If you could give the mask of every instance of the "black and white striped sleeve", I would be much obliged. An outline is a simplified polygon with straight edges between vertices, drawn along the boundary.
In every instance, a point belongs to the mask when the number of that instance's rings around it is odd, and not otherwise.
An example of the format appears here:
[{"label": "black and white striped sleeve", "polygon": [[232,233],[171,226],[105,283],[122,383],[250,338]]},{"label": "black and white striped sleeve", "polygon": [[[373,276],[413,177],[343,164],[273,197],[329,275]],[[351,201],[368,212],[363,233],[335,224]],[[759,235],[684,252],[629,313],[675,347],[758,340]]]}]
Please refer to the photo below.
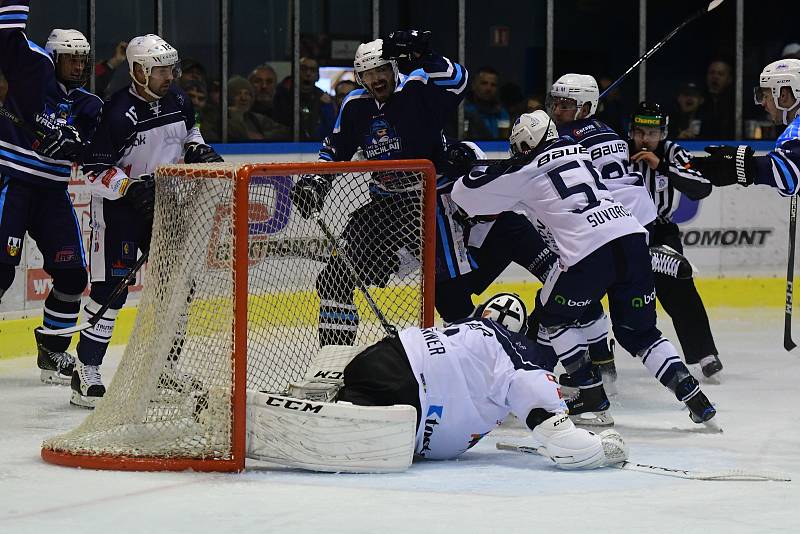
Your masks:
[{"label": "black and white striped sleeve", "polygon": [[691,155],[677,143],[667,140],[664,146],[664,155],[659,170],[668,177],[671,185],[692,200],[699,200],[708,196],[712,190],[712,184],[697,171],[691,168]]}]

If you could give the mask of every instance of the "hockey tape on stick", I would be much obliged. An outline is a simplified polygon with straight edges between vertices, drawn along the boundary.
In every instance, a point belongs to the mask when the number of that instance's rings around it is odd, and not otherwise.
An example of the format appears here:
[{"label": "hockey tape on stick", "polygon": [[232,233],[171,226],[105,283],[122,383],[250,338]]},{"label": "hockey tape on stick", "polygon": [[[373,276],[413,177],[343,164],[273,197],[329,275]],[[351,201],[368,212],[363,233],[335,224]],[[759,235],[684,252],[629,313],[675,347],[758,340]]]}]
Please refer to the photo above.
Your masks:
[{"label": "hockey tape on stick", "polygon": [[714,0],[692,14],[644,54],[616,80],[603,91],[599,96],[600,100],[603,98],[623,81],[632,72],[642,63],[657,51],[676,34],[684,27],[698,18],[718,7],[725,0]]},{"label": "hockey tape on stick", "polygon": [[317,213],[315,220],[317,224],[325,235],[331,242],[334,248],[334,254],[342,259],[346,267],[355,281],[357,286],[363,294],[369,306],[378,319],[384,329],[389,336],[396,338],[398,335],[397,328],[389,323],[373,299],[355,268],[348,255],[340,246],[337,238]]},{"label": "hockey tape on stick", "polygon": [[75,333],[90,329],[100,320],[111,305],[135,278],[136,274],[148,259],[149,253],[145,252],[139,259],[130,270],[126,276],[121,279],[108,298],[107,303],[100,307],[96,313],[85,322],[71,327],[59,329],[49,329],[45,327],[40,327],[38,331],[42,334],[53,336],[70,336]]},{"label": "hockey tape on stick", "polygon": [[788,352],[796,347],[791,335],[793,307],[793,281],[795,261],[796,232],[797,220],[797,196],[795,193],[790,200],[789,225],[788,259],[786,281],[785,306],[784,337],[784,347]]},{"label": "hockey tape on stick", "polygon": [[[628,461],[607,466],[624,470],[694,480],[719,481],[774,481],[787,482],[791,481],[791,477],[783,473],[764,471],[752,471],[736,469],[713,471],[698,471],[678,469],[637,463]],[[535,454],[548,457],[541,449],[536,447],[497,442],[496,449],[526,454]]]}]

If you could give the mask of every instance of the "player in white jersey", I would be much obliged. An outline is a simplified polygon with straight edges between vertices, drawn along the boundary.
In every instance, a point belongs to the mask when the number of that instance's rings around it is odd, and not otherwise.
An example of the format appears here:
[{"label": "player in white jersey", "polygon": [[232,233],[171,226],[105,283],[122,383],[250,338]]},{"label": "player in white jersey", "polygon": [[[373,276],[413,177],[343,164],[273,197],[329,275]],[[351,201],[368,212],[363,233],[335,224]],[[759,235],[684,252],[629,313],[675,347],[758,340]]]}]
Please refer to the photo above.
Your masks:
[{"label": "player in white jersey", "polygon": [[[475,445],[512,412],[525,423],[541,446],[540,451],[563,469],[593,468],[623,461],[628,457],[626,447],[619,433],[609,429],[598,435],[575,426],[566,414],[567,409],[554,376],[547,369],[556,362],[523,334],[526,324],[525,306],[517,296],[501,293],[480,307],[477,317],[442,328],[409,328],[401,331],[398,338],[387,338],[339,362],[342,373],[335,372],[330,364],[319,366],[312,376],[342,376],[336,379],[317,378],[317,384],[339,392],[336,405],[366,407],[380,413],[382,407],[411,406],[414,425],[408,425],[402,436],[396,436],[367,421],[359,424],[354,421],[359,413],[369,413],[369,409],[352,409],[354,431],[341,437],[349,443],[346,452],[350,461],[361,453],[360,436],[372,440],[373,447],[364,462],[385,455],[405,444],[420,458],[438,460],[456,458]],[[271,442],[275,427],[249,439],[248,456],[323,470],[343,470],[335,458],[328,458],[329,464],[300,457],[296,451],[312,440],[316,417],[307,417],[298,436],[303,438],[299,447],[277,447]],[[287,411],[282,408],[286,401],[277,402],[266,395],[264,404],[249,402],[252,433],[259,434],[258,414],[279,413],[285,433],[282,441],[295,442]],[[331,435],[338,430],[330,423],[324,427],[329,455],[337,440]],[[318,410],[321,417],[330,404],[321,403],[303,411]],[[294,407],[302,406],[302,401],[294,400]],[[394,470],[408,466],[401,463]],[[258,397],[249,392],[249,398]]]},{"label": "player in white jersey", "polygon": [[[154,183],[152,174],[158,165],[176,163],[183,157],[186,163],[222,161],[210,146],[205,144],[195,120],[195,113],[190,99],[173,82],[179,75],[179,59],[177,51],[159,36],[150,34],[132,39],[126,50],[132,81],[131,86],[120,90],[105,103],[97,132],[86,152],[83,169],[87,176],[91,190],[92,234],[90,256],[91,294],[83,312],[91,316],[108,302],[114,289],[136,261],[138,251],[145,252],[149,250],[154,204]],[[127,296],[126,291],[117,298],[97,324],[90,329],[82,331],[77,349],[78,360],[72,381],[72,404],[92,408],[105,392],[100,376],[99,369],[113,331],[115,319]]]},{"label": "player in white jersey", "polygon": [[609,406],[601,381],[594,373],[587,352],[587,334],[578,323],[588,306],[608,293],[611,319],[616,339],[627,351],[640,358],[649,371],[682,402],[688,405],[693,422],[703,422],[713,418],[715,411],[671,344],[656,327],[654,280],[645,237],[646,231],[625,207],[612,197],[592,164],[588,149],[558,134],[549,116],[543,110],[520,116],[513,127],[510,142],[514,157],[509,164],[490,167],[485,172],[475,171],[456,182],[451,197],[470,216],[484,216],[509,211],[523,212],[530,218],[559,258],[559,269],[555,269],[545,284],[541,294],[540,330],[552,345],[566,371],[578,380],[580,387],[578,398],[570,406],[571,413],[600,412],[595,424],[608,424],[610,420],[603,411]]}]

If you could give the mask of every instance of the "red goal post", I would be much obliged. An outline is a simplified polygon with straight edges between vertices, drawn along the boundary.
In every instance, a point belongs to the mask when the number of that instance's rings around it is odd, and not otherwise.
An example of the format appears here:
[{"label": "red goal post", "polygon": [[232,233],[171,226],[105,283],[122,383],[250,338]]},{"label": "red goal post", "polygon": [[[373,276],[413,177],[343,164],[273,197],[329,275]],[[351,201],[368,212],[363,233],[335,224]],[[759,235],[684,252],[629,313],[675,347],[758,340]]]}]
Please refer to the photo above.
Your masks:
[{"label": "red goal post", "polygon": [[[358,291],[352,292],[346,322],[338,314],[325,312],[326,298],[320,298],[321,275],[346,298],[353,277],[331,278],[330,267],[337,253],[347,253],[387,320],[398,328],[433,325],[435,250],[435,168],[428,160],[390,160],[380,161],[255,164],[206,164],[161,166],[156,173],[156,203],[150,259],[134,330],[104,399],[80,426],[65,434],[45,440],[40,454],[48,463],[93,469],[232,471],[244,470],[246,451],[246,389],[282,392],[290,381],[300,379],[319,348],[319,329],[324,320],[336,323],[328,326],[354,332],[356,345],[374,343],[386,334]],[[337,251],[312,220],[305,220],[292,205],[289,192],[296,181],[307,175],[327,176],[333,184],[320,215],[340,241],[343,251]]]}]

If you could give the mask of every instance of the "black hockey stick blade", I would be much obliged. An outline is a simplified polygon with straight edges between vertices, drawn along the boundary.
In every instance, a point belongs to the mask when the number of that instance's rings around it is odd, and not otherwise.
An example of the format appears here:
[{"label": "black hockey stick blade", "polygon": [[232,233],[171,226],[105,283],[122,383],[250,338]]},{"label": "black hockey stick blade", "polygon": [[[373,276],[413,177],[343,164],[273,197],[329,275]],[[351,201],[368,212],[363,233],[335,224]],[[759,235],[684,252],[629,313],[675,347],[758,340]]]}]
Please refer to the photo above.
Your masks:
[{"label": "black hockey stick blade", "polygon": [[26,122],[15,114],[6,108],[0,105],[0,115],[8,120],[14,124],[14,125],[39,139],[44,137],[43,133],[36,130]]},{"label": "black hockey stick blade", "polygon": [[787,264],[785,303],[784,340],[784,350],[791,351],[797,346],[793,340],[791,330],[792,326],[793,304],[793,282],[795,262],[796,233],[797,219],[797,195],[793,195],[790,200],[789,225],[788,259]]},{"label": "black hockey stick blade", "polygon": [[39,333],[46,335],[67,337],[79,332],[90,329],[100,320],[111,305],[135,278],[136,274],[148,259],[148,253],[144,253],[130,270],[126,276],[121,279],[110,295],[106,304],[99,308],[93,316],[83,323],[70,327],[58,329],[49,329],[45,327],[38,328]]}]

